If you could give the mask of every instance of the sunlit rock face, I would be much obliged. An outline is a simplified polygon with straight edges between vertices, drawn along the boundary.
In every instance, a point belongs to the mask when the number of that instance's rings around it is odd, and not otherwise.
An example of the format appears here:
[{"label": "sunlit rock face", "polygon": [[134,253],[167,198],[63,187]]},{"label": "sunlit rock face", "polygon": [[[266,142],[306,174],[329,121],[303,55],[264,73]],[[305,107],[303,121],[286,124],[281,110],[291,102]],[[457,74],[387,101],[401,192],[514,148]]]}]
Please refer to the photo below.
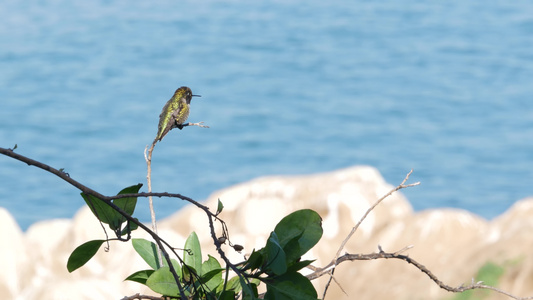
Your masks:
[{"label": "sunlit rock face", "polygon": [[[454,209],[437,209],[414,213],[409,203],[399,191],[386,198],[368,215],[340,253],[369,253],[377,251],[379,245],[384,251],[395,252],[411,245],[404,253],[424,265],[443,282],[452,286],[470,283],[482,266],[492,263],[504,269],[498,281],[498,287],[519,296],[533,296],[533,261],[533,199],[520,200],[504,214],[490,222],[466,211]],[[276,176],[260,178],[215,192],[203,203],[215,211],[218,199],[224,203],[224,209],[220,216],[227,223],[231,242],[245,247],[239,254],[226,244],[223,248],[233,262],[241,262],[247,253],[264,246],[269,234],[283,217],[296,210],[307,208],[315,210],[322,216],[324,232],[321,242],[306,255],[305,259],[316,259],[315,266],[324,266],[333,259],[343,241],[366,212],[375,202],[395,187],[386,183],[376,169],[364,165],[327,173],[301,176]],[[112,242],[107,253],[103,247],[89,263],[71,274],[65,269],[68,256],[79,245],[89,240],[106,238],[102,228],[88,208],[84,208],[71,220],[51,220],[34,224],[24,234],[7,211],[0,208],[0,235],[3,242],[0,248],[0,293],[7,299],[118,299],[138,293],[157,295],[136,283],[123,281],[127,276],[136,271],[149,268],[133,250],[130,243]],[[337,283],[330,284],[326,298],[331,299],[445,299],[454,296],[441,289],[422,272],[403,260],[383,260],[344,262],[334,272]],[[213,245],[205,212],[190,204],[168,218],[160,221],[158,228],[160,236],[176,247],[182,247],[190,232],[195,231],[200,239],[204,256],[210,254],[218,258]],[[314,282],[322,299],[326,278]],[[491,293],[486,299],[506,299],[500,295]],[[133,233],[135,238],[148,238],[141,231]],[[217,232],[220,236],[220,224],[216,221]]]}]

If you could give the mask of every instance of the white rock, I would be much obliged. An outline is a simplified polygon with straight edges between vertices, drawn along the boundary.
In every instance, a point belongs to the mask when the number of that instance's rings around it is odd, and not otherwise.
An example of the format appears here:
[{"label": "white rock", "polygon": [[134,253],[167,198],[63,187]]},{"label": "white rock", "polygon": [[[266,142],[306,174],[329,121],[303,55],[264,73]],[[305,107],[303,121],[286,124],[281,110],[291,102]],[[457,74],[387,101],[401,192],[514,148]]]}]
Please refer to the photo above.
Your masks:
[{"label": "white rock", "polygon": [[26,266],[30,263],[27,258],[26,248],[24,246],[22,231],[15,220],[7,210],[0,207],[0,240],[2,241],[2,245],[0,248],[0,264],[1,268],[0,277],[0,293],[5,299],[14,298],[23,287],[24,285],[22,278],[24,278]]}]

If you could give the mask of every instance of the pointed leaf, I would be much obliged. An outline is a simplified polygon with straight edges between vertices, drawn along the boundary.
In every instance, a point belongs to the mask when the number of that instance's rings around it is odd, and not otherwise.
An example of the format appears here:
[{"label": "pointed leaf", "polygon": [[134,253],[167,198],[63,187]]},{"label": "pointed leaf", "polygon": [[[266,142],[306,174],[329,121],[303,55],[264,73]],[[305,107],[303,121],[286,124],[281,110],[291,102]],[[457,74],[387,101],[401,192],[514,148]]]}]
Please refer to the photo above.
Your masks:
[{"label": "pointed leaf", "polygon": [[156,244],[147,240],[143,239],[132,239],[132,245],[135,250],[143,259],[147,264],[155,270],[159,269],[158,250]]},{"label": "pointed leaf", "polygon": [[[128,197],[126,198],[122,198],[113,200],[113,203],[119,207],[131,216],[134,212],[137,201],[137,197]],[[141,182],[140,184],[135,185],[125,188],[118,193],[118,195],[125,194],[129,194],[138,193],[138,192],[142,186]]]},{"label": "pointed leaf", "polygon": [[293,264],[288,268],[287,272],[296,272],[309,265],[315,261],[316,260],[302,260],[304,261],[299,261]]},{"label": "pointed leaf", "polygon": [[138,271],[134,273],[127,277],[124,281],[129,280],[127,281],[132,281],[140,283],[146,285],[146,282],[150,275],[153,274],[154,270],[150,270],[144,270]]},{"label": "pointed leaf", "polygon": [[[81,195],[95,216],[102,222],[111,226],[111,223],[119,217],[120,215],[114,211],[111,207],[102,200],[95,197],[89,194],[81,193]],[[116,224],[112,224],[114,228],[110,228],[116,231]]]},{"label": "pointed leaf", "polygon": [[224,207],[222,201],[221,203],[220,199],[218,199],[218,204],[216,214],[217,215],[221,213]]},{"label": "pointed leaf", "polygon": [[[197,273],[202,271],[202,254],[200,244],[197,236],[195,232],[192,232],[187,239],[184,248],[184,253],[183,260],[186,265],[193,268]],[[201,275],[200,273],[196,275]]]},{"label": "pointed leaf", "polygon": [[92,240],[81,245],[76,248],[71,254],[68,260],[67,265],[67,269],[70,273],[79,268],[89,261],[97,252],[100,247],[106,240]]}]

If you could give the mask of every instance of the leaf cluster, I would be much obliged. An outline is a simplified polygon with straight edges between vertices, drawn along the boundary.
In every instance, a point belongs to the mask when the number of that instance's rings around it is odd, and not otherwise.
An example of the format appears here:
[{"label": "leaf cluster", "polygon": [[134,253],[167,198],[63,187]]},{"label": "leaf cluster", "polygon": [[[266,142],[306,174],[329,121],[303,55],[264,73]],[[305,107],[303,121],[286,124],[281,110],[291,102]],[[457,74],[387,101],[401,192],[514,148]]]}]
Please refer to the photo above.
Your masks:
[{"label": "leaf cluster", "polygon": [[[231,268],[227,264],[224,268],[215,257],[208,255],[208,259],[202,262],[202,251],[198,237],[195,232],[191,233],[185,243],[181,257],[172,249],[177,257],[160,261],[158,247],[154,242],[143,239],[131,239],[131,232],[139,227],[131,222],[105,201],[90,195],[82,193],[83,198],[95,216],[113,231],[119,241],[131,241],[133,248],[151,269],[140,270],[128,276],[125,280],[137,282],[170,299],[180,299],[184,296],[191,299],[258,299],[258,286],[264,282],[267,292],[261,296],[265,299],[317,299],[317,294],[309,279],[298,272],[313,261],[300,259],[320,240],[322,235],[321,218],[315,211],[307,209],[296,211],[283,218],[271,233],[264,247],[251,253],[246,260]],[[88,241],[75,249],[70,256],[67,265],[68,272],[72,272],[88,262],[108,239]],[[131,216],[135,209],[137,197],[125,197],[110,201],[115,205]],[[139,184],[124,189],[117,195],[137,193],[143,185]],[[217,215],[224,207],[219,200]],[[172,268],[168,265],[168,261],[172,264]]]}]

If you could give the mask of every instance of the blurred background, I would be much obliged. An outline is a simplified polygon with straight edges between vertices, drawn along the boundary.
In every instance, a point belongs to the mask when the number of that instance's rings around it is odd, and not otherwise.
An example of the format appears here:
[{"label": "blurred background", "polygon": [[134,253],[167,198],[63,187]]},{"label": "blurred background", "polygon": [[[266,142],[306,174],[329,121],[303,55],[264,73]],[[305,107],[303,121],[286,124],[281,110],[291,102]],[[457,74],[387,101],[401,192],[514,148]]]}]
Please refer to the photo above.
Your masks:
[{"label": "blurred background", "polygon": [[[517,200],[533,194],[533,1],[448,1],[444,2],[396,1],[159,1],[155,4],[139,1],[37,1],[31,3],[3,0],[0,15],[0,147],[11,148],[17,143],[17,152],[66,171],[73,178],[109,196],[127,186],[147,181],[143,150],[156,136],[159,113],[176,88],[185,85],[203,97],[193,99],[189,122],[205,121],[211,129],[192,127],[170,132],[154,151],[152,170],[153,190],[180,193],[202,201],[213,191],[260,176],[325,172],[356,165],[374,165],[391,185],[399,184],[410,169],[415,169],[410,182],[421,181],[422,185],[403,191],[416,210],[443,207],[463,208],[489,219],[502,213]],[[84,203],[77,190],[55,176],[0,155],[0,205],[10,210],[24,230],[37,220],[72,217]],[[176,199],[155,199],[158,218],[170,215],[184,205]],[[142,199],[135,214],[143,221],[149,221],[147,200]]]}]

